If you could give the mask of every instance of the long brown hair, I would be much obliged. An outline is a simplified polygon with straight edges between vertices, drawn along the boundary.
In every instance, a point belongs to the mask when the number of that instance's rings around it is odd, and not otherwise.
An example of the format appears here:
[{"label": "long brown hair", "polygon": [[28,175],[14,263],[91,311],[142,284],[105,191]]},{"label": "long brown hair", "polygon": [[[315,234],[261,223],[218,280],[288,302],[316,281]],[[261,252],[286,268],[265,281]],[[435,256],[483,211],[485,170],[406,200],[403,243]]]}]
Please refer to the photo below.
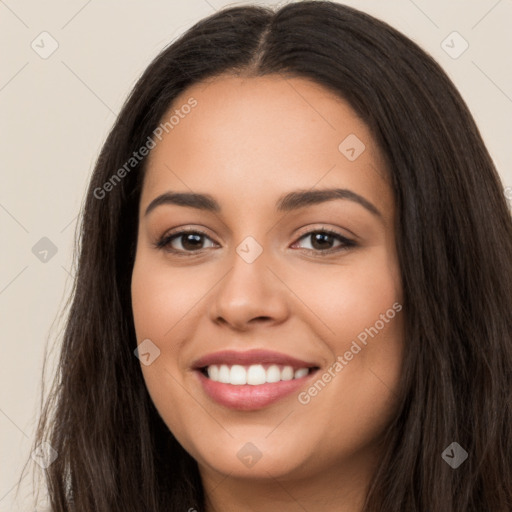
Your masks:
[{"label": "long brown hair", "polygon": [[[196,24],[155,58],[133,89],[107,139],[97,161],[82,212],[77,251],[77,271],[56,378],[41,415],[34,447],[47,440],[59,455],[45,472],[53,512],[203,511],[205,499],[196,461],[179,445],[158,414],[145,387],[138,359],[133,354],[136,344],[131,306],[130,283],[136,245],[137,213],[146,159],[142,159],[104,194],[97,193],[149,138],[174,100],[189,85],[223,73],[261,76],[270,74],[311,79],[348,101],[369,127],[388,162],[397,212],[396,240],[403,285],[406,344],[399,393],[399,411],[386,433],[386,453],[375,471],[364,512],[472,512],[512,510],[512,221],[497,172],[465,103],[445,73],[424,51],[390,26],[352,8],[331,2],[305,1],[274,9],[255,6],[225,8]],[[455,470],[444,461],[441,453],[455,441],[469,454],[467,460]]]}]

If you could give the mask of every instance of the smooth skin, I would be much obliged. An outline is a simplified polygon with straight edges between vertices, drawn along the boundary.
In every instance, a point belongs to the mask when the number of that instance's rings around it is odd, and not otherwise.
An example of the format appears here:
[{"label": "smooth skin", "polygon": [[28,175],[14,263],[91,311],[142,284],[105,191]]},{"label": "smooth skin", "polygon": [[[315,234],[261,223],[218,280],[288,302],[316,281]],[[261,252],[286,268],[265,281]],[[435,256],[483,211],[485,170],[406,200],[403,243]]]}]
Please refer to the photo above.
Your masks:
[{"label": "smooth skin", "polygon": [[[151,150],[140,202],[138,240],[132,279],[132,302],[137,342],[150,339],[161,351],[152,364],[141,366],[148,391],[167,427],[198,463],[210,512],[279,510],[285,512],[310,510],[360,512],[369,481],[381,454],[381,435],[396,412],[396,390],[400,376],[403,348],[403,312],[395,315],[307,404],[300,403],[296,392],[258,411],[237,411],[215,403],[205,394],[191,365],[200,356],[222,350],[268,349],[317,363],[321,370],[299,391],[305,391],[348,351],[359,334],[374,325],[393,304],[402,304],[402,286],[396,251],[394,229],[395,209],[384,160],[367,127],[343,99],[310,80],[275,75],[253,78],[223,75],[187,88],[175,101],[169,115],[193,96],[198,104]],[[298,190],[317,190],[326,188],[349,189],[373,205],[380,212],[379,216],[352,199],[336,199],[280,213],[275,206],[282,195]],[[173,204],[161,204],[145,214],[150,202],[165,192],[191,192],[211,195],[220,204],[220,211],[214,212]],[[338,148],[341,142],[353,133],[366,147],[353,162]],[[263,252],[250,264],[235,251],[250,236]],[[246,443],[253,443],[262,457],[250,468],[236,455]],[[162,236],[198,228],[207,235],[176,237],[164,247],[156,247]],[[357,244],[346,247],[335,237],[318,240],[313,234],[328,228]]]}]

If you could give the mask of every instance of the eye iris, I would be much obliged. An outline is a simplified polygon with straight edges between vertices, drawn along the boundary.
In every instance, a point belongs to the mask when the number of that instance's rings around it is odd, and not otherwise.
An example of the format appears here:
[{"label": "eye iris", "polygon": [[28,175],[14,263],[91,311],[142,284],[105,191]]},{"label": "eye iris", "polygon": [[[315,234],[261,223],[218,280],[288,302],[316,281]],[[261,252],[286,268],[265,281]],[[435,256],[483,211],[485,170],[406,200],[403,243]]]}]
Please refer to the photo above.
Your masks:
[{"label": "eye iris", "polygon": [[[332,235],[325,233],[315,233],[311,235],[313,237],[313,241],[312,246],[317,249],[321,250],[324,249],[329,249],[332,244],[333,240],[333,235]],[[316,244],[319,244],[319,247],[315,247]],[[327,247],[324,245],[327,244]]]},{"label": "eye iris", "polygon": [[[200,247],[202,243],[202,239],[203,235],[192,233],[187,233],[189,234],[181,235],[182,241],[182,245],[184,249],[195,250],[196,250]],[[192,242],[191,246],[187,246],[191,240],[195,240]]]}]

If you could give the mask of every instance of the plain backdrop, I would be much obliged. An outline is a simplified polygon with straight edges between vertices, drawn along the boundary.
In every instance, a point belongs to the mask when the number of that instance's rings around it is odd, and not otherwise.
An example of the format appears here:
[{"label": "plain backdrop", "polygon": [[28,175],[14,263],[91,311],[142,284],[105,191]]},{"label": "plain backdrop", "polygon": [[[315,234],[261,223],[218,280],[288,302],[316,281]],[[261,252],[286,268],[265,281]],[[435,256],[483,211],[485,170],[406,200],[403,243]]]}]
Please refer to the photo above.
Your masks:
[{"label": "plain backdrop", "polygon": [[[42,366],[46,348],[55,347],[49,355],[50,375],[53,370],[63,323],[57,316],[64,311],[73,276],[72,257],[73,239],[79,211],[93,166],[101,146],[125,98],[144,69],[161,49],[200,19],[225,6],[250,4],[279,5],[287,2],[227,2],[220,0],[157,1],[79,0],[37,2],[0,1],[0,39],[2,64],[0,74],[0,155],[1,161],[0,220],[2,247],[0,254],[1,367],[0,376],[0,512],[33,511],[31,475],[25,476],[17,499],[14,491],[22,468],[30,456],[41,392]],[[416,42],[437,60],[455,83],[471,110],[502,178],[504,190],[512,197],[512,164],[512,0],[350,0],[344,2],[388,22]],[[45,510],[43,496],[36,509]]]}]

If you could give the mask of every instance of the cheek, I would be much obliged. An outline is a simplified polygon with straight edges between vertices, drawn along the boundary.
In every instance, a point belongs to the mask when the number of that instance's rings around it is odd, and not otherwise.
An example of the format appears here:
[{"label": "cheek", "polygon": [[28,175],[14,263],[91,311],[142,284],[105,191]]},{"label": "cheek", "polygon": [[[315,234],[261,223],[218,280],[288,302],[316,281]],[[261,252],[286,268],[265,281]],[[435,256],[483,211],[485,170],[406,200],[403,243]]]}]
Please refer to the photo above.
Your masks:
[{"label": "cheek", "polygon": [[168,412],[179,410],[184,404],[182,388],[179,382],[180,343],[171,343],[174,334],[190,321],[189,317],[191,305],[199,299],[194,300],[193,286],[187,286],[182,273],[174,271],[171,273],[141,251],[134,265],[131,284],[132,306],[137,342],[141,343],[144,339],[150,339],[160,350],[159,356],[149,365],[141,364],[142,374],[153,403],[171,431],[179,433],[183,423],[175,418],[180,416]]},{"label": "cheek", "polygon": [[332,363],[318,375],[316,380],[299,395],[299,401],[304,407],[304,417],[315,418],[319,423],[331,426],[326,430],[322,430],[323,445],[326,459],[342,454],[348,455],[378,439],[395,414],[397,390],[400,381],[403,352],[403,311],[393,281],[381,277],[381,281],[371,281],[366,293],[361,292],[362,287],[356,287],[358,294],[350,294],[332,308],[331,316],[324,311],[324,319],[334,333],[324,338],[333,355]]},{"label": "cheek", "polygon": [[[378,329],[382,331],[381,314],[394,319],[396,312],[395,303],[401,305],[402,297],[400,273],[396,262],[386,250],[376,249],[365,254],[355,254],[346,264],[338,266],[327,265],[314,272],[298,272],[294,279],[294,289],[299,297],[303,297],[308,306],[317,318],[315,322],[330,340],[330,344],[338,353],[345,348],[347,340],[354,339],[360,334],[364,339],[364,333],[378,321]],[[385,328],[389,330],[388,321]]]},{"label": "cheek", "polygon": [[133,269],[131,289],[132,297],[132,306],[137,337],[139,341],[147,337],[153,337],[157,340],[168,339],[170,333],[175,327],[178,322],[191,312],[193,305],[199,301],[205,292],[199,285],[193,274],[184,269],[170,269],[148,258],[141,257],[136,262]]},{"label": "cheek", "polygon": [[317,323],[332,354],[331,370],[319,375],[315,386],[305,390],[300,402],[306,405],[313,417],[321,418],[338,428],[332,428],[332,442],[335,447],[339,435],[349,436],[356,445],[357,439],[363,432],[370,437],[381,429],[392,416],[395,392],[400,377],[403,349],[403,313],[401,281],[398,266],[384,250],[372,252],[372,258],[360,258],[345,267],[327,270],[323,279],[317,279],[315,285],[312,281],[306,282],[301,293],[305,294],[307,289],[308,304],[321,321]]}]

